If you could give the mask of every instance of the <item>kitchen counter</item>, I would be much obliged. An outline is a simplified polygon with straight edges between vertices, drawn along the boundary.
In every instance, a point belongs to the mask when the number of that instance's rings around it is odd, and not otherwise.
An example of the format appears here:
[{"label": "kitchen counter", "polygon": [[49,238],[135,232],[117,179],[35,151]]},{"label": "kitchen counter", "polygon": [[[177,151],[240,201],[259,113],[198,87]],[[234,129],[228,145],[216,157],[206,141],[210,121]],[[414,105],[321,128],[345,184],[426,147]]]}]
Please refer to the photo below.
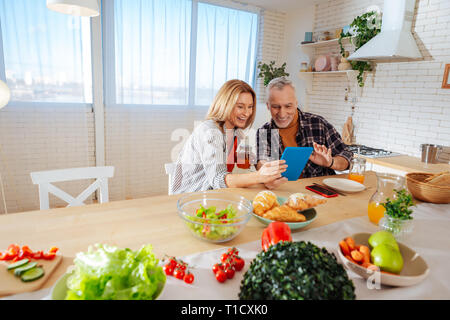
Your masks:
[{"label": "kitchen counter", "polygon": [[361,156],[366,159],[368,163],[383,166],[397,170],[408,172],[416,172],[439,173],[445,171],[450,171],[450,165],[445,163],[431,164],[423,163],[420,158],[404,155],[400,155],[402,156],[398,156],[379,158],[372,158]]},{"label": "kitchen counter", "polygon": [[[53,246],[57,246],[64,258],[61,264],[50,277],[43,288],[52,286],[71,264],[77,252],[86,251],[89,245],[104,243],[137,249],[144,244],[152,244],[158,257],[162,257],[166,254],[173,256],[182,256],[204,251],[234,246],[252,241],[259,240],[265,226],[253,217],[242,232],[234,240],[221,244],[215,244],[202,241],[193,236],[178,216],[176,204],[181,195],[160,196],[75,207],[71,207],[11,214],[0,216],[0,250],[4,250],[12,243],[27,245],[33,250],[47,250]],[[331,198],[324,204],[317,208],[317,218],[308,227],[293,232],[295,233],[319,227],[359,216],[366,216],[368,200],[376,190],[376,177],[374,172],[367,172],[365,183],[367,189],[359,193]],[[317,177],[288,182],[275,191],[277,195],[286,197],[295,192],[314,194],[304,188],[313,182],[319,182],[327,177]],[[251,200],[260,191],[265,188],[261,185],[257,185],[250,188],[224,189],[220,191],[237,193]]]}]

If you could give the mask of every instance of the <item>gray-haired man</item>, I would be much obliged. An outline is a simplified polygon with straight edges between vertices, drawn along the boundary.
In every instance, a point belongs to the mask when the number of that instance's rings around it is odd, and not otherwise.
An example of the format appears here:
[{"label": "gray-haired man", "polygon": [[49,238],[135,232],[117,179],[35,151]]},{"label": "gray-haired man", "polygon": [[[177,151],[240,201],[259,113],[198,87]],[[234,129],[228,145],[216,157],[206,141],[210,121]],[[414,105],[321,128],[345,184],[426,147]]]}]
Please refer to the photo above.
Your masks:
[{"label": "gray-haired man", "polygon": [[[257,134],[257,169],[266,161],[280,159],[285,147],[313,147],[314,150],[302,173],[301,178],[329,175],[334,175],[336,170],[342,171],[348,169],[353,154],[346,147],[340,135],[330,123],[320,116],[301,111],[298,105],[294,86],[291,81],[283,77],[271,80],[267,87],[267,107],[271,114],[272,120],[259,128]],[[265,184],[267,188],[272,189],[287,181],[287,178],[280,178],[269,184]]]}]

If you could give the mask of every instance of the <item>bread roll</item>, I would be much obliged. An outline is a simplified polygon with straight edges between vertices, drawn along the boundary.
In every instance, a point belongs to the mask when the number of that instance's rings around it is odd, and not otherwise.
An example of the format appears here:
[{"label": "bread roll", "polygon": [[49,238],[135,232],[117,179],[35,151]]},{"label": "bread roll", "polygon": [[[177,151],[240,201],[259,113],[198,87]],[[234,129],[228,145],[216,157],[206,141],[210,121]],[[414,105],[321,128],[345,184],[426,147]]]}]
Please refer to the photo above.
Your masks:
[{"label": "bread roll", "polygon": [[264,191],[259,192],[255,197],[253,201],[253,209],[254,213],[262,217],[264,213],[270,210],[275,207],[279,206],[279,204],[277,200],[277,196],[273,192],[268,190],[264,190]]},{"label": "bread roll", "polygon": [[274,208],[266,212],[263,216],[264,218],[277,221],[284,222],[302,222],[306,221],[306,219],[304,215],[300,213],[286,205],[282,205]]},{"label": "bread roll", "polygon": [[286,203],[291,208],[299,211],[308,209],[324,203],[328,200],[317,197],[301,193],[296,193],[291,195],[290,195]]}]

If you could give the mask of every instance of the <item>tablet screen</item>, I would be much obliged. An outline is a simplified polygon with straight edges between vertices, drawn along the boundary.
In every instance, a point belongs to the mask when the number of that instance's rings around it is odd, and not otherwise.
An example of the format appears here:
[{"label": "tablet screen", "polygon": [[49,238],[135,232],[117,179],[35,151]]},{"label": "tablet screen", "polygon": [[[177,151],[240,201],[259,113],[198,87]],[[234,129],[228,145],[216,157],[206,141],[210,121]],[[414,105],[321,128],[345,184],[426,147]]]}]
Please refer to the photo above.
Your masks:
[{"label": "tablet screen", "polygon": [[282,155],[281,160],[285,160],[288,167],[286,171],[281,176],[288,178],[289,181],[296,181],[300,176],[309,158],[313,151],[313,147],[286,147]]}]

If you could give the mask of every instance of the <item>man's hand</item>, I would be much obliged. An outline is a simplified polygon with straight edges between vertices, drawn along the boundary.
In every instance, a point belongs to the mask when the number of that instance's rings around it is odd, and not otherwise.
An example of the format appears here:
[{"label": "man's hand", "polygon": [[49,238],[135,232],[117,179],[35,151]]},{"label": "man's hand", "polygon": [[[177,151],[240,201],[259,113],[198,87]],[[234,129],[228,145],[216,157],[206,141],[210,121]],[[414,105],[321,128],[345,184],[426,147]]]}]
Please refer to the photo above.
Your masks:
[{"label": "man's hand", "polygon": [[314,142],[313,144],[314,150],[312,154],[309,159],[311,161],[316,164],[324,167],[328,167],[331,165],[332,161],[332,157],[331,148],[329,150],[326,146],[320,145]]}]

